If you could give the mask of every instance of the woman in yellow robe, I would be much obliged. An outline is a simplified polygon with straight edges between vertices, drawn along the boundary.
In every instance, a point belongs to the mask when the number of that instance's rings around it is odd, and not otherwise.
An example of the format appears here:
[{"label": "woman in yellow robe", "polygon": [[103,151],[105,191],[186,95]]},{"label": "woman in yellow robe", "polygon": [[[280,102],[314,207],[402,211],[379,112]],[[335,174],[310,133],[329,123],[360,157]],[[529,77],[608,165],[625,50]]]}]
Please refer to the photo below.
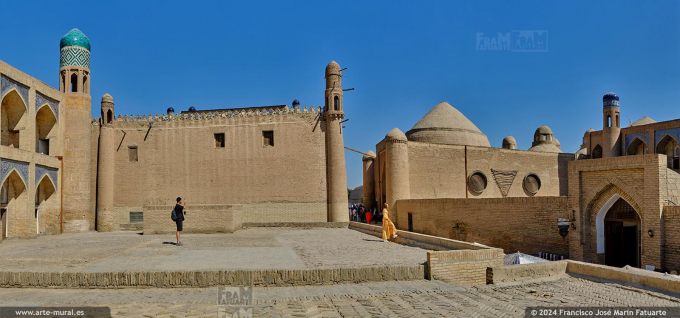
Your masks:
[{"label": "woman in yellow robe", "polygon": [[397,237],[397,231],[395,226],[389,217],[388,205],[386,202],[384,205],[382,221],[382,237],[383,241],[387,241],[389,239],[393,239]]}]

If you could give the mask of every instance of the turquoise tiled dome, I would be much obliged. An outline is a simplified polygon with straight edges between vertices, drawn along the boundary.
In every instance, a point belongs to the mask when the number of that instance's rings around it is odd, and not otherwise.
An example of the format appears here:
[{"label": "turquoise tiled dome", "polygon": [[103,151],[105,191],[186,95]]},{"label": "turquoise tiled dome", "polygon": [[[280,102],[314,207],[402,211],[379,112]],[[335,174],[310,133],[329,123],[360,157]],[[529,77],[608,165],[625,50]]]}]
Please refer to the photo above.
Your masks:
[{"label": "turquoise tiled dome", "polygon": [[90,41],[88,37],[77,28],[73,28],[62,37],[60,41],[60,48],[63,48],[67,46],[78,46],[90,50]]}]

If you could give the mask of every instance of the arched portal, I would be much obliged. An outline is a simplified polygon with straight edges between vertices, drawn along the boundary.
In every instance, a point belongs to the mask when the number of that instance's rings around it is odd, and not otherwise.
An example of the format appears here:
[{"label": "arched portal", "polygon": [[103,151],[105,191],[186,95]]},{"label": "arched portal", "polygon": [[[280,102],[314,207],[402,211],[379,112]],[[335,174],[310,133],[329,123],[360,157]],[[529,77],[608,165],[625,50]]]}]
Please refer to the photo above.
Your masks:
[{"label": "arched portal", "polygon": [[603,151],[601,146],[600,145],[596,145],[593,149],[592,153],[591,158],[595,159],[602,158],[602,153]]},{"label": "arched portal", "polygon": [[56,118],[51,108],[47,106],[41,107],[36,116],[36,152],[48,155],[50,154],[50,142],[56,135]]},{"label": "arched portal", "polygon": [[35,200],[35,214],[34,214],[36,225],[36,234],[45,233],[45,228],[46,222],[42,221],[44,220],[43,214],[44,216],[43,210],[50,207],[55,202],[54,197],[55,190],[55,186],[50,178],[47,175],[43,176],[36,189]]},{"label": "arched portal", "polygon": [[645,154],[646,145],[645,144],[640,138],[635,138],[630,144],[628,147],[627,152],[628,155],[641,155]]},{"label": "arched portal", "polygon": [[661,154],[666,154],[668,162],[667,163],[667,167],[673,169],[680,169],[680,167],[676,165],[678,157],[676,157],[676,148],[678,145],[677,141],[673,137],[666,135],[661,139],[657,145],[656,149],[656,153]]},{"label": "arched portal", "polygon": [[22,205],[25,206],[26,188],[24,181],[14,169],[2,182],[2,200],[0,200],[0,208],[3,212],[1,218],[3,239],[9,236],[10,222],[10,214],[14,213],[14,211],[21,211]]},{"label": "arched portal", "polygon": [[1,133],[0,138],[0,144],[6,146],[11,146],[19,149],[20,136],[20,132],[18,128],[20,122],[26,112],[26,107],[23,100],[17,92],[16,90],[12,90],[3,98],[1,103],[0,124]]},{"label": "arched portal", "polygon": [[641,221],[638,212],[625,200],[615,193],[602,207],[596,217],[597,249],[597,254],[604,254],[604,263],[609,266],[622,267],[626,265],[640,267],[640,257]]}]

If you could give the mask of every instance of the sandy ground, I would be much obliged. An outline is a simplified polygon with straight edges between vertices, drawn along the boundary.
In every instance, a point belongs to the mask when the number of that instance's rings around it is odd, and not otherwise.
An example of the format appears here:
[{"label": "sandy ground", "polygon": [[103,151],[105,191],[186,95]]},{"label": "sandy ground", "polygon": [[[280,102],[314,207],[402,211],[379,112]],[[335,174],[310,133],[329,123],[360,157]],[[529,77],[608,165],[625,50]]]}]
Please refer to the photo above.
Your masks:
[{"label": "sandy ground", "polygon": [[186,234],[182,236],[183,246],[174,246],[175,235],[141,235],[131,232],[95,233],[96,232],[45,236],[33,239],[7,240],[0,243],[0,271],[71,271],[94,272],[123,271],[175,271],[196,270],[329,268],[386,265],[416,265],[426,262],[426,250],[382,241],[375,237],[344,228],[303,229],[293,228],[252,228],[229,234]]},{"label": "sandy ground", "polygon": [[[459,287],[436,281],[385,282],[323,286],[253,288],[253,303],[250,309],[256,317],[524,317],[524,309],[529,306],[638,306],[680,306],[680,299],[650,291],[613,284],[599,283],[572,277],[566,277],[556,281],[500,287],[490,285],[479,287]],[[0,300],[4,306],[106,306],[110,308],[113,317],[218,317],[218,310],[227,310],[217,305],[218,288],[196,288],[192,289],[121,289],[117,290],[13,289],[0,289]]]}]

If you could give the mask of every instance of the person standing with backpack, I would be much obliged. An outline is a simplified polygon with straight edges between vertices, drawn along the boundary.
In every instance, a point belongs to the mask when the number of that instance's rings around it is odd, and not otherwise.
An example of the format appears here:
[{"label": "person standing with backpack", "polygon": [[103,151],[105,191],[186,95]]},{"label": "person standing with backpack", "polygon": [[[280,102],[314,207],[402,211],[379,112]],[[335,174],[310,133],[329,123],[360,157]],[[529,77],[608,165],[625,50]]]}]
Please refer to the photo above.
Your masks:
[{"label": "person standing with backpack", "polygon": [[184,203],[181,197],[176,197],[176,204],[172,212],[171,216],[172,220],[176,222],[176,234],[177,246],[182,246],[180,239],[180,233],[183,229],[183,224],[185,212],[184,211]]}]

